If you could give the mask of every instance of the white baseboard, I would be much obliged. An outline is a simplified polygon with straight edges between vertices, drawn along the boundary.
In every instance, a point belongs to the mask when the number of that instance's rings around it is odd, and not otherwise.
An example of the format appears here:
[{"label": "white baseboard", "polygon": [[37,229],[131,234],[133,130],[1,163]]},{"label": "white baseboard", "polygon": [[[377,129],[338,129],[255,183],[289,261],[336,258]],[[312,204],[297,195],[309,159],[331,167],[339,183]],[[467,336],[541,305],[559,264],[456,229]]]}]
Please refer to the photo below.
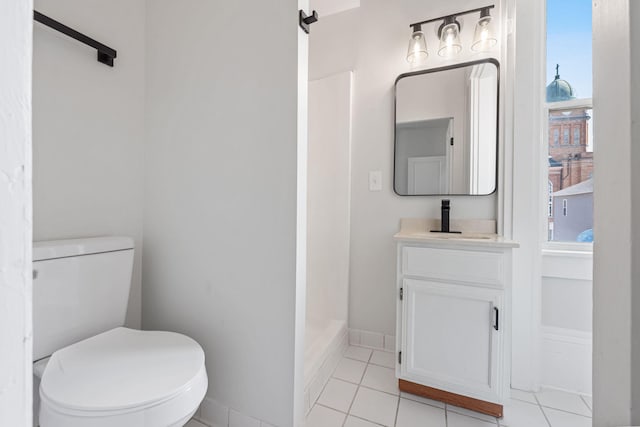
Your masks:
[{"label": "white baseboard", "polygon": [[343,327],[343,333],[337,337],[335,341],[328,350],[320,367],[312,376],[308,386],[305,387],[304,394],[304,409],[306,415],[309,412],[320,395],[326,384],[329,380],[331,375],[337,366],[346,350],[348,345],[348,334]]},{"label": "white baseboard", "polygon": [[592,334],[574,330],[546,327],[542,327],[541,352],[541,387],[588,395],[592,395]]},{"label": "white baseboard", "polygon": [[393,352],[395,351],[395,336],[363,330],[353,329],[349,329],[349,344],[351,345],[360,346],[382,351]]},{"label": "white baseboard", "polygon": [[210,427],[274,427],[273,425],[241,413],[220,403],[209,397],[205,397],[198,410],[193,418],[202,423]]}]

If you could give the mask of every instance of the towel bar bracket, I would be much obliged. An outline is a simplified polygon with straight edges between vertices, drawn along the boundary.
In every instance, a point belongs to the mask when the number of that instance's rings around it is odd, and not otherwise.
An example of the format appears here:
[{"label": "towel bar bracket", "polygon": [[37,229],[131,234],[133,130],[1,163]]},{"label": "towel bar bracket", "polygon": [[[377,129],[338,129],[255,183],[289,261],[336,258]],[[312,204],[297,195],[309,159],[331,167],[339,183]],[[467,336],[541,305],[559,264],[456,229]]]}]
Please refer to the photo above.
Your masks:
[{"label": "towel bar bracket", "polygon": [[117,56],[117,51],[61,23],[41,13],[34,11],[34,20],[66,35],[76,40],[97,50],[97,59],[99,62],[112,67],[114,66],[114,60]]}]

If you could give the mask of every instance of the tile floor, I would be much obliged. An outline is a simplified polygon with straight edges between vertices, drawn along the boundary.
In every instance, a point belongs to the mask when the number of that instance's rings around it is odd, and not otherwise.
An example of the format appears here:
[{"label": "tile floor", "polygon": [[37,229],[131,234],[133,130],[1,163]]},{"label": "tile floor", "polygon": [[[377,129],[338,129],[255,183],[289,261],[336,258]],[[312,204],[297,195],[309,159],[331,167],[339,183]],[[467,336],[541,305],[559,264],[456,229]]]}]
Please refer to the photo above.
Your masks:
[{"label": "tile floor", "polygon": [[509,427],[591,427],[591,397],[549,390],[534,393],[512,390],[512,400],[506,405],[504,418],[498,419],[434,401],[399,392],[394,372],[394,354],[352,346],[347,351],[307,417],[306,427],[490,427],[494,426]]},{"label": "tile floor", "polygon": [[183,427],[207,427],[206,425],[199,422],[193,419],[192,419]]}]

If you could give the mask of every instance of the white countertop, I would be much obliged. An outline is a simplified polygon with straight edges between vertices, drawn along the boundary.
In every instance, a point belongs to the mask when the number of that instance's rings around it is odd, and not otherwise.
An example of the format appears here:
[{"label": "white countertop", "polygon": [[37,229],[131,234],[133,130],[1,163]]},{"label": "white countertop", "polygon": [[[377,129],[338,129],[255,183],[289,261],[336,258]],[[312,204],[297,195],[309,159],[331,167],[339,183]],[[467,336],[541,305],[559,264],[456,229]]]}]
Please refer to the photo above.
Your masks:
[{"label": "white countertop", "polygon": [[452,233],[432,232],[431,230],[440,230],[440,220],[434,219],[416,219],[408,218],[406,219],[401,219],[401,224],[400,231],[393,236],[396,241],[434,243],[444,246],[467,246],[471,245],[478,246],[506,248],[512,248],[519,247],[519,244],[495,233],[496,225],[495,220],[452,220],[450,224],[450,230],[455,231],[459,231],[462,233]]}]

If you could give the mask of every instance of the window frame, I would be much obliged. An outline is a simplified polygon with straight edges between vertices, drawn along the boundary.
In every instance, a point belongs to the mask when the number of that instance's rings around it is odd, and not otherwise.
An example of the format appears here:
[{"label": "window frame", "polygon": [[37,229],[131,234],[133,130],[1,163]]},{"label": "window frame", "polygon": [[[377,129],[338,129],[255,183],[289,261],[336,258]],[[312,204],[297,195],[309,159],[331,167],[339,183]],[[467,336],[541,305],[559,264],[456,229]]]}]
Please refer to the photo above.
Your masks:
[{"label": "window frame", "polygon": [[548,183],[547,186],[547,195],[548,205],[547,218],[552,218],[553,216],[553,211],[554,207],[553,198],[551,195],[554,191],[554,189],[552,181],[547,178]]},{"label": "window frame", "polygon": [[[549,202],[548,188],[549,174],[549,163],[548,159],[549,151],[549,141],[548,137],[550,131],[549,124],[549,112],[557,110],[584,108],[593,110],[593,98],[581,98],[564,101],[550,102],[546,102],[546,98],[544,98],[542,111],[543,115],[542,126],[542,135],[548,136],[541,143],[541,151],[543,160],[541,163],[542,172],[541,177],[543,181],[540,186],[543,190],[541,196],[541,205],[547,213]],[[548,215],[543,215],[544,219],[540,233],[542,240],[542,251],[563,251],[593,253],[593,242],[572,242],[550,241],[549,236]],[[546,64],[546,55],[544,61]]]}]

